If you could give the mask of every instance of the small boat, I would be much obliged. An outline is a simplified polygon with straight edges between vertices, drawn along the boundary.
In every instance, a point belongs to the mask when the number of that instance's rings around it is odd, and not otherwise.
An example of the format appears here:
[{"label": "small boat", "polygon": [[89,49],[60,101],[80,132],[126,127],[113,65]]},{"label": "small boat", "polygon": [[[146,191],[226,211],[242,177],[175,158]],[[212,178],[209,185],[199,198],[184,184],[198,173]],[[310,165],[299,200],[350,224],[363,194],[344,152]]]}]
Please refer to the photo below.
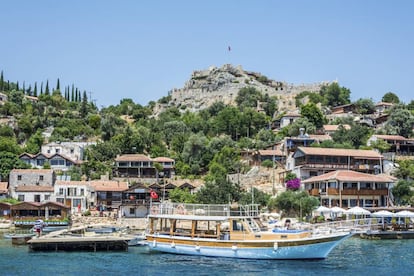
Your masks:
[{"label": "small boat", "polygon": [[210,205],[166,203],[153,203],[150,208],[148,228],[146,232],[147,245],[150,250],[178,254],[253,259],[324,259],[342,241],[353,235],[352,231],[348,228],[336,228],[331,224],[318,224],[305,229],[264,230],[260,222],[259,205],[238,206],[234,208],[230,205]]},{"label": "small boat", "polygon": [[6,233],[2,236],[6,239],[11,239],[13,245],[21,245],[26,244],[26,242],[36,235],[33,233]]},{"label": "small boat", "polygon": [[145,234],[136,234],[138,235],[133,235],[131,239],[128,242],[128,246],[141,246],[146,245],[146,238]]}]

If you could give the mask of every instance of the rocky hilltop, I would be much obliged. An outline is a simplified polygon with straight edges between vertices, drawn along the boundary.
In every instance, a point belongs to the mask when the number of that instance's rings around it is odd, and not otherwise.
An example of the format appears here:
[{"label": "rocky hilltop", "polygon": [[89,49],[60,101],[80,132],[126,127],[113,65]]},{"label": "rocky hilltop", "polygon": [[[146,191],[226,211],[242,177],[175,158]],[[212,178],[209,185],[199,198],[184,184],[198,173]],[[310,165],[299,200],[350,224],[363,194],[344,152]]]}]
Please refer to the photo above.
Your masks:
[{"label": "rocky hilltop", "polygon": [[169,92],[171,99],[168,103],[158,103],[153,113],[158,114],[168,107],[175,106],[184,111],[188,110],[194,112],[207,108],[216,101],[220,101],[227,105],[233,105],[240,89],[246,87],[253,87],[270,96],[276,96],[278,100],[278,112],[289,111],[296,109],[295,102],[295,96],[299,93],[305,91],[318,92],[322,86],[330,83],[328,82],[322,82],[310,84],[304,84],[296,85],[280,81],[272,80],[259,73],[246,71],[240,66],[235,67],[229,64],[225,64],[220,68],[213,66],[205,70],[193,72],[190,78],[185,84],[183,88],[178,89],[174,89]]}]

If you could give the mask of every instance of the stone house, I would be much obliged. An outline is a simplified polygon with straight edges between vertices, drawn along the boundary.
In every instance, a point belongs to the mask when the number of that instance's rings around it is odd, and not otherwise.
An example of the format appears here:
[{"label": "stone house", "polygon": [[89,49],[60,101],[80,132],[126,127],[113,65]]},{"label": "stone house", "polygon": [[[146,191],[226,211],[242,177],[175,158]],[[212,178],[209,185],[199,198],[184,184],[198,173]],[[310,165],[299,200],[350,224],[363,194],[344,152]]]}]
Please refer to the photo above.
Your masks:
[{"label": "stone house", "polygon": [[311,195],[320,198],[321,205],[331,207],[337,206],[342,208],[346,208],[358,206],[363,207],[389,207],[391,202],[390,196],[391,190],[395,184],[396,178],[383,174],[375,175],[347,170],[336,170],[320,175],[312,177],[302,181],[305,190]]},{"label": "stone house", "polygon": [[93,142],[52,142],[41,146],[41,153],[50,156],[50,155],[59,154],[66,157],[67,158],[76,161],[80,161],[84,160],[84,153],[86,148],[97,143]]},{"label": "stone house", "polygon": [[298,176],[302,180],[337,170],[352,170],[365,173],[374,174],[378,174],[383,172],[383,161],[384,157],[379,153],[373,150],[344,149],[309,147],[299,147],[287,162],[287,170],[290,170]]},{"label": "stone house", "polygon": [[19,159],[28,164],[33,168],[37,168],[42,169],[47,161],[50,165],[51,169],[58,171],[65,171],[69,170],[73,166],[80,166],[82,163],[82,161],[72,159],[64,155],[59,153],[55,153],[50,155],[42,153],[40,153],[33,155],[28,153],[24,153],[19,156]]},{"label": "stone house", "polygon": [[[129,177],[145,179],[144,178],[152,179],[160,177],[170,178],[175,175],[175,160],[170,158],[164,157],[151,158],[145,155],[141,154],[123,154],[125,155],[118,156],[115,160],[115,175],[119,177]],[[155,163],[158,163],[162,166],[163,170],[157,174]]]},{"label": "stone house", "polygon": [[24,201],[41,202],[51,200],[52,195],[53,197],[54,186],[56,178],[54,171],[50,169],[14,169],[10,172],[9,179],[9,193],[11,197]]}]

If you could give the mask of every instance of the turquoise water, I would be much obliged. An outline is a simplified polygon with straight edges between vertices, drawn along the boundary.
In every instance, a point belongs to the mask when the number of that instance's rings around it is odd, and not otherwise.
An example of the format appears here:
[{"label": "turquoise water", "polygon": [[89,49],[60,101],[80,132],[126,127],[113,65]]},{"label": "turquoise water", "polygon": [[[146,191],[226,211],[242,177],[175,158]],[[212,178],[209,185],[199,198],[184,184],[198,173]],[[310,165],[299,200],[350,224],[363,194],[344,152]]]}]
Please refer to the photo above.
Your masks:
[{"label": "turquoise water", "polygon": [[327,259],[311,261],[273,261],[247,260],[186,256],[161,253],[149,253],[146,247],[131,247],[128,252],[100,252],[96,253],[82,252],[77,253],[53,252],[28,252],[27,246],[12,246],[10,240],[0,239],[0,275],[117,275],[220,275],[224,276],[231,275],[374,275],[414,275],[414,240],[398,240],[376,241],[362,240],[358,238],[351,238],[341,244],[331,252]]}]

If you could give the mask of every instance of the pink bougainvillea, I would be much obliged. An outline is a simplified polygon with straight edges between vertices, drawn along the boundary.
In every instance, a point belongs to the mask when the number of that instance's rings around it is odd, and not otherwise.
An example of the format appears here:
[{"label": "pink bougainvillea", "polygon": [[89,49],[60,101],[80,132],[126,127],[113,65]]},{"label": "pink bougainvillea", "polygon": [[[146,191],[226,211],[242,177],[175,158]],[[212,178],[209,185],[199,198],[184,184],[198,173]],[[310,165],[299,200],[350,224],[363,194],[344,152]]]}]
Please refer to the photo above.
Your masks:
[{"label": "pink bougainvillea", "polygon": [[298,178],[293,178],[295,179],[288,180],[286,183],[286,188],[292,190],[298,190],[300,187],[300,179]]}]

